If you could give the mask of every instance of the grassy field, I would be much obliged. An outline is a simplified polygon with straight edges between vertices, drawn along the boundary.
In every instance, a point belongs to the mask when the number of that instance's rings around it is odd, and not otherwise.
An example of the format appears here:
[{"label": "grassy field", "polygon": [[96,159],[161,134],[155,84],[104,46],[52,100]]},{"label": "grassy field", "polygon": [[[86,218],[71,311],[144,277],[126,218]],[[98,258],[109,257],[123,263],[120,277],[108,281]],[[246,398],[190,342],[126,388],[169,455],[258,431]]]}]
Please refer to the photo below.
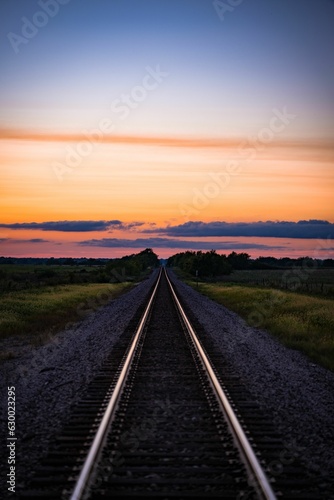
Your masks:
[{"label": "grassy field", "polygon": [[25,290],[2,293],[0,303],[0,338],[15,334],[33,334],[40,339],[45,335],[63,328],[70,322],[80,320],[90,313],[131,288],[133,284],[124,282],[115,284],[105,283],[71,284],[66,285],[48,286]]},{"label": "grassy field", "polygon": [[225,283],[230,283],[263,287],[274,288],[321,296],[334,298],[334,269],[330,268],[324,269],[320,268],[316,269],[302,268],[291,268],[293,269],[255,270],[235,270],[232,274],[221,277],[221,281]]},{"label": "grassy field", "polygon": [[14,264],[10,265],[2,264],[0,267],[0,294],[12,291],[25,290],[29,290],[40,287],[73,284],[96,283],[109,283],[111,276],[107,275],[105,270],[105,266],[100,265],[90,266],[51,265],[40,265]]},{"label": "grassy field", "polygon": [[[218,283],[214,284],[199,283],[198,291],[238,313],[252,326],[264,328],[271,332],[285,345],[291,348],[300,350],[321,365],[334,371],[334,299],[325,298],[287,291],[264,288],[257,286]],[[195,282],[189,282],[193,287],[198,288]]]}]

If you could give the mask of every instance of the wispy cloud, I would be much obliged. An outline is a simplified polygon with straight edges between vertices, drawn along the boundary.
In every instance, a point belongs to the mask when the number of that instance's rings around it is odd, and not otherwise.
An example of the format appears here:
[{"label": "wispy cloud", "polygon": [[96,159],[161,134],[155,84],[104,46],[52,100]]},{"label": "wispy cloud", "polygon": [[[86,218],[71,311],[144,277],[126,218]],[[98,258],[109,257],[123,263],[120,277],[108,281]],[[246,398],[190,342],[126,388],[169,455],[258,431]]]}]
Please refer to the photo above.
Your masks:
[{"label": "wispy cloud", "polygon": [[145,223],[146,222],[135,221],[134,222],[126,223],[122,223],[120,227],[118,229],[130,230],[135,229],[144,225]]},{"label": "wispy cloud", "polygon": [[[201,148],[220,147],[237,147],[241,140],[221,139],[200,137],[198,138],[188,137],[183,138],[170,136],[136,136],[101,134],[101,136],[94,141],[100,143],[113,144],[148,145],[170,147],[196,147]],[[31,141],[66,142],[79,142],[86,138],[83,134],[77,133],[68,134],[56,133],[48,134],[38,131],[8,129],[0,129],[0,138]]]},{"label": "wispy cloud", "polygon": [[[187,137],[138,135],[122,135],[102,134],[97,139],[92,133],[92,142],[97,142],[103,144],[116,144],[141,145],[186,148],[239,148],[241,143],[246,138],[242,137],[236,138],[225,137],[221,138],[195,137],[191,136]],[[2,128],[0,131],[0,139],[33,141],[62,142],[77,143],[87,139],[87,133],[54,133],[48,134],[44,132],[18,129],[6,129]],[[321,149],[333,153],[334,151],[333,144],[328,141],[312,140],[314,141],[279,140],[273,141],[272,146],[277,147],[287,147],[295,149]]]},{"label": "wispy cloud", "polygon": [[280,246],[274,247],[266,245],[254,243],[250,243],[230,241],[225,242],[207,241],[194,241],[163,238],[156,237],[158,238],[138,238],[133,240],[129,239],[108,238],[84,240],[77,244],[81,246],[96,247],[121,248],[145,248],[149,247],[158,248],[170,248],[196,250],[209,250],[213,249],[220,250],[232,250],[241,249],[245,250],[250,249],[283,249],[286,247]]},{"label": "wispy cloud", "polygon": [[334,238],[334,224],[323,220],[302,220],[297,222],[281,221],[271,221],[246,223],[242,222],[234,223],[230,223],[222,221],[218,222],[210,222],[206,223],[201,221],[187,222],[180,225],[170,226],[144,230],[143,232],[153,234],[162,234],[175,237],[265,237],[288,238],[310,239],[327,238]]}]

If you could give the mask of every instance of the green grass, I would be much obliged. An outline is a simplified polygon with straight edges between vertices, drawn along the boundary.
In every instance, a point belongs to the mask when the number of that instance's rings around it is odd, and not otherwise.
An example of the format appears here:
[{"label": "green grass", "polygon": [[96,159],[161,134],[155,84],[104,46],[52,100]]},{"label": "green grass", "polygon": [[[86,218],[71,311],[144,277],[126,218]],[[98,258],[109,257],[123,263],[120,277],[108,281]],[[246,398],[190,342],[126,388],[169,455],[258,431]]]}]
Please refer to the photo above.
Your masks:
[{"label": "green grass", "polygon": [[94,284],[74,284],[51,286],[20,291],[7,292],[1,296],[0,305],[0,339],[14,334],[34,334],[36,338],[42,334],[48,334],[64,328],[68,323],[80,320],[93,311],[130,289],[133,285],[129,283],[122,283],[112,284],[108,283]]},{"label": "green grass", "polygon": [[[231,284],[225,285],[221,283],[217,284],[206,284],[200,283],[198,289],[202,293],[239,314],[252,326],[266,329],[274,335],[285,345],[291,348],[300,350],[316,362],[334,371],[334,300],[273,289]],[[196,288],[195,282],[189,282],[192,286]]]},{"label": "green grass", "polygon": [[10,292],[25,290],[30,290],[34,288],[72,284],[99,283],[109,283],[111,276],[108,276],[105,271],[105,266],[86,266],[52,265],[38,264],[34,265],[30,264],[0,264],[0,295]]},{"label": "green grass", "polygon": [[292,269],[268,270],[234,270],[232,274],[221,277],[221,281],[225,283],[231,283],[245,285],[258,286],[262,288],[274,288],[312,295],[334,298],[334,268],[319,268],[315,269],[293,268]]}]

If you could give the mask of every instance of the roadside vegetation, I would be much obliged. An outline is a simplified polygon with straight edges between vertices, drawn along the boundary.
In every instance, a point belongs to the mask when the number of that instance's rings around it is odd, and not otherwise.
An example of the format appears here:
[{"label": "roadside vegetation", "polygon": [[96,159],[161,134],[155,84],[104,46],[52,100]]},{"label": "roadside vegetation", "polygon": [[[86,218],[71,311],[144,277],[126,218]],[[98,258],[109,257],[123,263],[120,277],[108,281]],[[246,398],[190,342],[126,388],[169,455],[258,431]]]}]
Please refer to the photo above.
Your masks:
[{"label": "roadside vegetation", "polygon": [[114,283],[128,281],[139,281],[145,278],[151,270],[159,265],[159,260],[156,254],[149,248],[137,254],[134,254],[115,259],[69,258],[34,258],[19,259],[0,257],[0,300],[2,294],[10,291],[27,290],[42,287],[49,286],[96,283]]},{"label": "roadside vegetation", "polygon": [[9,292],[2,295],[0,303],[0,338],[15,334],[31,334],[38,335],[44,332],[48,335],[51,331],[53,332],[65,327],[70,322],[78,321],[111,300],[116,298],[131,288],[133,284],[125,282],[114,284],[89,284],[49,286],[26,290]]},{"label": "roadside vegetation", "polygon": [[129,290],[138,282],[148,276],[154,267],[159,265],[158,257],[150,248],[139,253],[116,259],[16,259],[0,258],[0,339],[13,335],[23,335],[28,334],[39,343],[45,341],[54,333],[62,329],[71,323],[82,319],[90,313]]},{"label": "roadside vegetation", "polygon": [[217,283],[197,283],[192,281],[188,282],[200,292],[242,316],[249,325],[267,330],[280,340],[287,347],[300,350],[314,361],[325,367],[334,371],[334,300],[294,292],[264,288],[257,286]]},{"label": "roadside vegetation", "polygon": [[252,260],[247,253],[232,252],[228,255],[218,255],[212,250],[211,252],[182,252],[171,257],[168,261],[168,265],[173,267],[177,274],[200,292],[239,314],[252,326],[266,329],[288,347],[299,350],[321,365],[334,371],[334,259],[323,260],[307,257],[295,259],[287,258],[261,257]]},{"label": "roadside vegetation", "polygon": [[257,286],[263,288],[271,288],[294,291],[299,293],[325,297],[330,298],[334,298],[334,268],[326,268],[321,265],[317,267],[305,268],[295,266],[291,268],[281,269],[253,270],[249,269],[245,270],[235,270],[228,276],[222,276],[219,281],[228,284],[237,284],[247,286]]},{"label": "roadside vegetation", "polygon": [[334,259],[319,260],[308,257],[295,259],[287,258],[261,257],[251,260],[249,254],[232,252],[228,255],[219,255],[213,250],[208,252],[195,251],[189,251],[176,254],[168,259],[167,265],[174,268],[183,279],[191,279],[195,278],[200,282],[220,282],[228,284],[241,284],[247,286],[258,286],[264,288],[272,288],[334,298]]}]

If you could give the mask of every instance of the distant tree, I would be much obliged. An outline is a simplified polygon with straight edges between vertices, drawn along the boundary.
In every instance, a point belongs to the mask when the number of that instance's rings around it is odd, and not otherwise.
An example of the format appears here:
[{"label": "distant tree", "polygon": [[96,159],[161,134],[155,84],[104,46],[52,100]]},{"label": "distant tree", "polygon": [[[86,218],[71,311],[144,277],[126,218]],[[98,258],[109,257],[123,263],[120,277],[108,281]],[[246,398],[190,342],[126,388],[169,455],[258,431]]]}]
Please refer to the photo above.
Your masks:
[{"label": "distant tree", "polygon": [[152,249],[148,248],[136,254],[133,254],[125,256],[121,258],[113,259],[109,260],[106,266],[106,271],[110,274],[117,279],[125,279],[128,277],[138,276],[142,273],[148,270],[159,266],[159,261],[158,256],[154,253]]},{"label": "distant tree", "polygon": [[256,259],[252,261],[251,266],[254,269],[276,269],[280,267],[279,260],[273,257],[265,257],[261,256]]},{"label": "distant tree", "polygon": [[226,256],[217,254],[215,250],[212,250],[207,252],[197,251],[198,252],[188,251],[176,254],[168,259],[167,265],[171,267],[177,267],[186,273],[195,276],[206,277],[211,278],[231,273],[231,267],[227,260]]},{"label": "distant tree", "polygon": [[72,266],[75,265],[75,260],[72,258],[66,258],[64,262],[64,265],[68,265]]},{"label": "distant tree", "polygon": [[227,258],[228,262],[229,262],[233,269],[239,270],[246,269],[250,267],[249,263],[250,255],[246,253],[237,253],[234,251],[228,255]]}]

